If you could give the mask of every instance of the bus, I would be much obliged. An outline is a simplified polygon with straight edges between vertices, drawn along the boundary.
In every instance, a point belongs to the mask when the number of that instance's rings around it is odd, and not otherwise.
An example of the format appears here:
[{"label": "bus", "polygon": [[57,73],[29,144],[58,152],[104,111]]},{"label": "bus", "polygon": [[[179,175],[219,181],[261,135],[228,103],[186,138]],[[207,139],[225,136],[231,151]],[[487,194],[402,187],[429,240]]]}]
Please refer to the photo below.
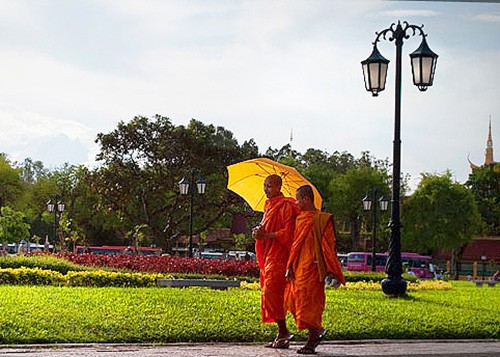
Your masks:
[{"label": "bus", "polygon": [[[347,254],[347,271],[372,271],[372,260],[373,254],[369,252],[351,252]],[[385,271],[385,267],[387,259],[387,253],[376,253],[376,271],[381,272]]]},{"label": "bus", "polygon": [[401,255],[403,270],[405,270],[410,274],[414,275],[420,279],[430,279],[434,278],[434,274],[430,271],[429,267],[432,261],[432,256],[427,256],[421,255],[417,253],[406,252],[402,252]]},{"label": "bus", "polygon": [[[420,279],[428,279],[433,278],[433,274],[429,271],[429,265],[432,259],[430,256],[426,256],[410,252],[402,252],[401,255],[403,270],[415,276]],[[348,253],[347,262],[347,271],[372,271],[372,260],[373,254],[370,252],[353,252]],[[384,272],[388,257],[388,253],[376,253],[376,272]]]}]

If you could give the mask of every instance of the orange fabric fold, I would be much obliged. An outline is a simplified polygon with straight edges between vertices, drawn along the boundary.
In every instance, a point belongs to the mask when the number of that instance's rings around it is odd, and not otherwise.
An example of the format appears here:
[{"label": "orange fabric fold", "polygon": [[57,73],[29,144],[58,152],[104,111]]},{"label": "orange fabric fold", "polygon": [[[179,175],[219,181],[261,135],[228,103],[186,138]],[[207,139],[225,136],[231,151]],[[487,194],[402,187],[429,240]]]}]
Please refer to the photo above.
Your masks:
[{"label": "orange fabric fold", "polygon": [[295,227],[295,219],[299,212],[298,207],[293,199],[287,198],[281,194],[277,196],[267,200],[265,204],[265,212],[261,222],[264,232],[268,233],[275,232],[275,239],[262,239],[256,241],[256,253],[260,271],[261,303],[261,313],[262,321],[267,323],[285,319],[286,315],[284,308],[285,274],[289,253],[293,240],[293,234]]},{"label": "orange fabric fold", "polygon": [[285,298],[285,308],[293,314],[298,329],[322,329],[322,316],[325,306],[325,296],[324,279],[327,273],[331,273],[342,283],[346,282],[337,256],[333,217],[327,213],[312,211],[303,211],[297,218],[293,244],[287,266],[292,268],[295,278],[286,285]]}]

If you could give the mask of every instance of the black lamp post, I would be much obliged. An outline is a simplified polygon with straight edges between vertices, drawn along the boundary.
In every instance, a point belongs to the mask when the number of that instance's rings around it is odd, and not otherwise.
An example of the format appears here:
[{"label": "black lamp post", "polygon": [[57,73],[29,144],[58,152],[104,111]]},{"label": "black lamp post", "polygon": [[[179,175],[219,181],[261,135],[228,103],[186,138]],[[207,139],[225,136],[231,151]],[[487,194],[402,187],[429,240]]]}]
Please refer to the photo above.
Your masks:
[{"label": "black lamp post", "polygon": [[53,238],[55,243],[57,236],[57,225],[58,227],[57,217],[58,213],[62,213],[65,209],[65,204],[61,196],[57,195],[54,195],[47,203],[47,208],[50,213],[54,212],[54,236]]},{"label": "black lamp post", "polygon": [[385,59],[378,51],[377,44],[383,37],[385,41],[390,34],[389,41],[394,41],[396,46],[395,106],[395,119],[393,149],[393,158],[391,223],[390,223],[391,233],[389,247],[389,254],[386,268],[387,278],[382,281],[382,289],[387,295],[405,296],[407,284],[405,280],[401,278],[402,272],[400,230],[400,177],[401,145],[400,132],[401,110],[401,75],[402,71],[401,62],[403,41],[418,33],[423,38],[419,48],[410,54],[414,84],[423,92],[433,84],[434,74],[438,55],[432,52],[426,42],[426,35],[423,31],[423,26],[410,25],[405,21],[402,26],[399,21],[397,25],[393,23],[390,27],[376,34],[372,54],[365,60],[361,62],[363,71],[366,90],[372,92],[373,96],[378,96],[379,91],[384,91],[389,60]]},{"label": "black lamp post", "polygon": [[189,217],[190,221],[189,232],[189,257],[193,257],[193,243],[192,239],[193,229],[193,213],[194,191],[195,191],[194,186],[196,184],[198,194],[204,194],[206,187],[206,182],[201,176],[195,183],[195,173],[193,169],[190,174],[190,180],[185,177],[179,182],[179,189],[181,195],[185,195],[190,194],[190,212]]},{"label": "black lamp post", "polygon": [[[380,211],[387,211],[388,207],[388,200],[383,195],[379,197],[381,193],[377,188],[373,188],[363,199],[363,209],[366,211],[371,211],[372,203],[378,200],[379,206]],[[376,273],[376,255],[377,233],[377,204],[373,204],[373,209],[372,246],[372,271]]]}]

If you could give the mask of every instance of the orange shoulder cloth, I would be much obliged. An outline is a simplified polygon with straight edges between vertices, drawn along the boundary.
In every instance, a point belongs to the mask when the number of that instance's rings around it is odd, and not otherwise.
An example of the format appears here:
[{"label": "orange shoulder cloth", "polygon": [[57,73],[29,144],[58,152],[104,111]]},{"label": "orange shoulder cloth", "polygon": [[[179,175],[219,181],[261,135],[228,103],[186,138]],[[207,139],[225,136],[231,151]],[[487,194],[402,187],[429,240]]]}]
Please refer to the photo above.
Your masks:
[{"label": "orange shoulder cloth", "polygon": [[331,220],[333,225],[334,224],[332,215],[328,213],[319,211],[315,213],[313,220],[313,230],[315,246],[315,251],[318,264],[319,276],[319,280],[322,282],[325,278],[327,273],[326,270],[326,266],[322,248],[322,236],[327,224]]}]

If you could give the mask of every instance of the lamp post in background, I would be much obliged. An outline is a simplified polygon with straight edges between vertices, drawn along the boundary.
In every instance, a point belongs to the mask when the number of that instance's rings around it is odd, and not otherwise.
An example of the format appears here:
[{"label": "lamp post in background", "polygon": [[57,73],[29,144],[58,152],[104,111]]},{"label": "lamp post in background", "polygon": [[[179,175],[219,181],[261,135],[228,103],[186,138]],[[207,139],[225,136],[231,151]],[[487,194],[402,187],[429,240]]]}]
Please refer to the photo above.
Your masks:
[{"label": "lamp post in background", "polygon": [[190,208],[189,221],[190,219],[189,228],[189,257],[193,257],[193,243],[192,239],[193,231],[193,209],[195,186],[196,186],[197,193],[201,195],[205,193],[206,186],[206,182],[201,176],[195,183],[195,173],[192,169],[189,179],[185,177],[179,182],[179,189],[181,195],[185,195],[190,194]]},{"label": "lamp post in background", "polygon": [[406,282],[402,277],[401,247],[400,234],[400,183],[401,141],[400,137],[401,107],[401,92],[402,82],[401,77],[402,69],[401,62],[403,41],[418,33],[422,37],[422,41],[417,50],[410,54],[413,77],[413,81],[420,91],[424,91],[433,84],[434,74],[438,55],[432,52],[427,44],[426,35],[423,31],[423,26],[410,25],[406,22],[393,24],[388,28],[376,33],[372,54],[365,60],[361,62],[366,90],[371,91],[373,96],[378,96],[378,92],[384,91],[389,60],[383,57],[377,49],[377,43],[382,39],[386,40],[389,34],[388,41],[394,41],[396,46],[395,106],[395,117],[393,151],[393,161],[391,209],[391,219],[390,223],[391,233],[389,245],[389,254],[386,268],[387,278],[382,281],[382,288],[385,294],[399,296],[405,295],[407,286]]},{"label": "lamp post in background", "polygon": [[61,213],[65,210],[65,204],[61,196],[57,195],[54,195],[47,203],[47,208],[50,213],[54,212],[54,244],[55,244],[57,236],[57,228],[58,224],[57,219],[57,215]]},{"label": "lamp post in background", "polygon": [[382,193],[378,189],[374,188],[362,199],[364,211],[370,211],[373,203],[373,209],[372,248],[372,271],[376,273],[376,256],[377,234],[377,205],[375,202],[378,201],[380,211],[387,211],[388,207],[388,201]]}]

